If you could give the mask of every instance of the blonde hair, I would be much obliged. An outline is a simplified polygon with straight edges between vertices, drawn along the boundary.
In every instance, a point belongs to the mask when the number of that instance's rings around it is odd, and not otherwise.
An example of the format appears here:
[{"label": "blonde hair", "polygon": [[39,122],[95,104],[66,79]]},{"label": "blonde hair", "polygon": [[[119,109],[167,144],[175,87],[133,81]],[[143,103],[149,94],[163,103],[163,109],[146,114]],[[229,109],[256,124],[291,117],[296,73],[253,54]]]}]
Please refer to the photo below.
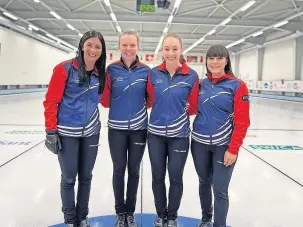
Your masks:
[{"label": "blonde hair", "polygon": [[181,45],[181,49],[183,45],[182,42],[182,40],[179,34],[175,33],[167,33],[164,37],[162,42],[162,46],[164,41],[166,38],[172,37],[178,39]]},{"label": "blonde hair", "polygon": [[127,35],[132,35],[136,37],[137,41],[137,45],[139,46],[140,39],[139,36],[138,32],[134,31],[136,30],[129,29],[128,30],[124,30],[119,36],[119,47],[120,45],[120,40],[122,36]]}]

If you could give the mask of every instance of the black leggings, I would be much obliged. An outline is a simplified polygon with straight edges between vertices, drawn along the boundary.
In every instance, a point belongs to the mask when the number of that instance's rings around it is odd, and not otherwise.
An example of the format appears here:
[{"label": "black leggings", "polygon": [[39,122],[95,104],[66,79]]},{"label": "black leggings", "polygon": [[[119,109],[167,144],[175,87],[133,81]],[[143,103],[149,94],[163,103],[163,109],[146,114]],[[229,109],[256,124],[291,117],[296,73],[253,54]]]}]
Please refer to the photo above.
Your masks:
[{"label": "black leggings", "polygon": [[[152,185],[155,202],[156,210],[159,217],[166,218],[166,217],[170,220],[174,220],[178,217],[177,212],[179,208],[183,192],[183,173],[187,158],[188,154],[189,146],[189,137],[181,138],[173,138],[160,136],[149,134],[148,139],[148,147],[151,164],[152,172]],[[170,182],[169,195],[169,201],[167,206],[166,188],[165,184],[166,166],[168,167],[169,178]]]},{"label": "black leggings", "polygon": [[[133,214],[135,211],[137,197],[137,193],[139,181],[139,174],[141,161],[143,156],[146,144],[147,130],[119,130],[108,128],[108,138],[110,150],[111,155],[113,163],[113,185],[115,200],[115,209],[117,214],[122,213],[128,213]],[[128,177],[126,197],[126,203],[124,197],[124,178],[125,174],[126,166],[128,167]]]},{"label": "black leggings", "polygon": [[[91,185],[92,173],[97,155],[99,138],[99,134],[88,137],[71,137],[59,136],[62,144],[62,150],[59,151],[58,156],[61,169],[61,188],[62,210],[64,214],[65,223],[74,224],[85,219],[88,214],[88,208]],[[78,185],[77,202],[75,205],[75,196],[74,187],[77,175],[78,175]]]}]

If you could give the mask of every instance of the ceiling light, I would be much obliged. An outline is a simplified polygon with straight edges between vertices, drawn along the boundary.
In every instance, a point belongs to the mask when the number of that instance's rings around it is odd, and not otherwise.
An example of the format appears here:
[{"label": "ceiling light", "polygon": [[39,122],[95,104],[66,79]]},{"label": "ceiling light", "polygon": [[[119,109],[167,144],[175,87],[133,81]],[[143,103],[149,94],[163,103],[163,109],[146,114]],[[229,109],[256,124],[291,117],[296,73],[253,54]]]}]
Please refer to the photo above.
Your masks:
[{"label": "ceiling light", "polygon": [[71,30],[75,30],[75,29],[72,25],[68,24],[67,23],[67,27],[71,29]]},{"label": "ceiling light", "polygon": [[4,15],[14,20],[18,20],[18,17],[15,16],[7,12],[3,12]]},{"label": "ceiling light", "polygon": [[225,25],[231,21],[233,19],[230,18],[228,18],[224,20],[221,24],[221,25]]},{"label": "ceiling light", "polygon": [[117,19],[114,13],[110,13],[110,15],[113,21],[117,21]]},{"label": "ceiling light", "polygon": [[37,31],[39,30],[39,28],[35,26],[30,24],[29,27],[29,28],[33,29]]},{"label": "ceiling light", "polygon": [[216,31],[214,28],[213,30],[212,30],[206,34],[210,35],[214,34]]},{"label": "ceiling light", "polygon": [[245,41],[245,39],[241,39],[237,41],[230,44],[226,46],[226,48],[230,48],[231,47],[239,44]]},{"label": "ceiling light", "polygon": [[116,26],[117,31],[120,32],[122,31],[120,26],[118,26],[120,25]]},{"label": "ceiling light", "polygon": [[257,32],[251,35],[254,37],[256,37],[264,33],[262,32],[264,31],[261,31]]},{"label": "ceiling light", "polygon": [[257,2],[255,1],[251,1],[249,2],[240,9],[241,11],[245,11]]},{"label": "ceiling light", "polygon": [[110,6],[110,1],[108,0],[104,0],[104,2],[106,6]]},{"label": "ceiling light", "polygon": [[286,24],[290,22],[288,21],[283,21],[281,22],[280,22],[274,25],[274,26],[272,27],[277,28]]},{"label": "ceiling light", "polygon": [[62,18],[55,12],[54,11],[50,11],[50,14],[54,16],[55,18],[60,19]]}]

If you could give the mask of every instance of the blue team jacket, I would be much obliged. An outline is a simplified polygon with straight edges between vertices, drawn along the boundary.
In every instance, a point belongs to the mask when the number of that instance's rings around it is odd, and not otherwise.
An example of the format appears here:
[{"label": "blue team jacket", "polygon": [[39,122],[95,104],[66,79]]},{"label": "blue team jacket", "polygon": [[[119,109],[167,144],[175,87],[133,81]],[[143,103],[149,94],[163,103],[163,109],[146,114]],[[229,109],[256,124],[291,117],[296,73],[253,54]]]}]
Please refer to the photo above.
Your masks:
[{"label": "blue team jacket", "polygon": [[110,107],[109,112],[108,127],[121,130],[141,130],[147,128],[148,117],[147,112],[146,93],[147,77],[150,70],[148,66],[141,63],[138,59],[128,68],[123,62],[122,57],[120,60],[110,64],[107,68],[107,77],[106,84],[101,101],[101,104],[105,107]]},{"label": "blue team jacket", "polygon": [[150,73],[148,80],[148,94],[152,107],[148,129],[149,133],[155,134],[160,136],[173,137],[188,137],[190,132],[189,123],[190,125],[189,116],[191,111],[187,109],[189,105],[191,107],[197,105],[199,86],[199,79],[197,73],[185,63],[178,69],[173,77],[171,77],[166,69],[166,64],[164,61],[160,66],[153,68]]}]

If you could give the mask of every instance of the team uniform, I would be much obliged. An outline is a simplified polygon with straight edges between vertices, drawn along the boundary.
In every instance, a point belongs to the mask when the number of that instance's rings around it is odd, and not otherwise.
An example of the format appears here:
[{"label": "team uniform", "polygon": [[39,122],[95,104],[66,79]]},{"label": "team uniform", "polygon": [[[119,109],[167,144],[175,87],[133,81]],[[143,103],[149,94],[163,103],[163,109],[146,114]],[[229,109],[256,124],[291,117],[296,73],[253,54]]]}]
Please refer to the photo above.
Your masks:
[{"label": "team uniform", "polygon": [[[163,219],[174,220],[177,218],[177,212],[179,208],[183,191],[183,182],[182,178],[184,168],[188,154],[190,129],[189,115],[193,113],[197,105],[199,83],[199,79],[197,73],[186,65],[185,61],[177,70],[175,74],[171,77],[166,68],[166,64],[164,61],[162,64],[152,69],[149,76],[147,89],[152,107],[148,128],[148,147],[152,170],[152,187],[154,195],[156,210],[159,218]],[[165,183],[165,179],[167,158],[168,156],[168,169],[170,181],[169,198],[168,206],[167,201]]]},{"label": "team uniform", "polygon": [[[148,73],[150,72],[150,68],[140,62],[137,58],[129,68],[124,64],[122,57],[121,59],[111,64],[107,68],[107,77],[106,84],[101,102],[104,107],[109,107],[108,132],[108,140],[114,168],[113,179],[113,184],[115,199],[115,205],[116,213],[121,216],[125,213],[133,214],[135,210],[139,177],[140,164],[143,156],[146,144],[148,119],[147,108],[147,95],[146,90]],[[124,198],[124,179],[126,167],[128,165],[128,178],[126,200]]]},{"label": "team uniform", "polygon": [[[84,220],[88,214],[88,206],[92,175],[93,170],[97,154],[101,124],[99,118],[98,105],[102,95],[98,93],[99,81],[97,68],[87,72],[89,78],[89,82],[79,86],[79,78],[78,63],[76,59],[72,59],[58,64],[54,69],[45,98],[44,104],[45,110],[45,124],[47,133],[58,132],[62,148],[58,153],[58,157],[62,173],[61,178],[61,194],[65,223],[75,223]],[[75,199],[74,187],[77,175],[78,173],[78,192],[76,204]]]},{"label": "team uniform", "polygon": [[229,202],[228,197],[228,188],[232,173],[235,163],[227,167],[224,164],[224,155],[227,150],[232,154],[237,155],[245,137],[250,124],[249,111],[249,95],[248,90],[244,82],[232,75],[227,74],[219,78],[212,78],[210,73],[200,82],[200,86],[198,108],[198,112],[193,124],[192,141],[191,148],[194,162],[200,183],[199,190],[202,212],[202,216],[205,222],[211,220],[213,215],[212,204],[211,185],[213,185],[214,197],[214,214],[215,218],[214,227],[226,227],[226,219],[228,211]]}]

